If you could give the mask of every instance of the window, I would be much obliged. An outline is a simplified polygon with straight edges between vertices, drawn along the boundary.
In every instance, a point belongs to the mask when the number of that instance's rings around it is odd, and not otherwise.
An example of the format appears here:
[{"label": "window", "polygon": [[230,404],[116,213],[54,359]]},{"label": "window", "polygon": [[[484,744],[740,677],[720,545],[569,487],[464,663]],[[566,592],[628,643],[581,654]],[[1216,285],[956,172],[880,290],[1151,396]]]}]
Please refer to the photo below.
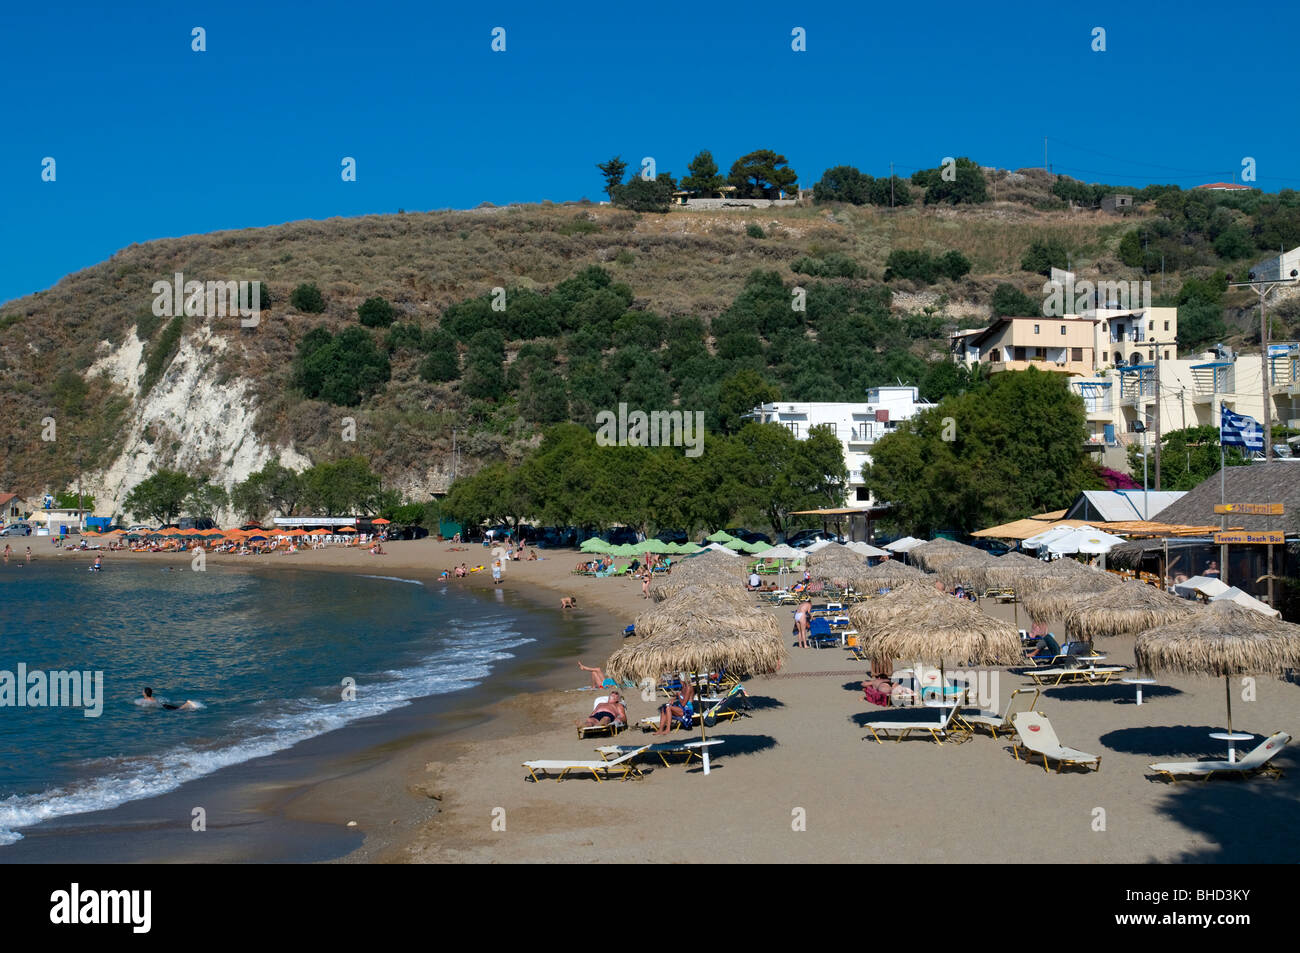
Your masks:
[{"label": "window", "polygon": [[1036,335],[1040,333],[1040,325],[1036,324],[1034,326],[1034,332],[1032,332]]},{"label": "window", "polygon": [[784,425],[788,428],[797,439],[799,435],[799,425],[795,422],[786,422]]},{"label": "window", "polygon": [[1067,334],[1067,327],[1063,323],[1060,327],[1060,332],[1063,336]]},{"label": "window", "polygon": [[864,487],[856,487],[856,500],[860,502],[868,502],[870,499],[870,494],[868,488]]},{"label": "window", "polygon": [[1071,349],[1071,361],[1076,362],[1081,362],[1084,360],[1083,355],[1083,347],[1076,347]]},{"label": "window", "polygon": [[1167,319],[1164,323],[1164,330],[1169,332],[1170,328],[1170,323]]},{"label": "window", "polygon": [[1166,349],[1163,356],[1164,360],[1170,360],[1170,352]]}]

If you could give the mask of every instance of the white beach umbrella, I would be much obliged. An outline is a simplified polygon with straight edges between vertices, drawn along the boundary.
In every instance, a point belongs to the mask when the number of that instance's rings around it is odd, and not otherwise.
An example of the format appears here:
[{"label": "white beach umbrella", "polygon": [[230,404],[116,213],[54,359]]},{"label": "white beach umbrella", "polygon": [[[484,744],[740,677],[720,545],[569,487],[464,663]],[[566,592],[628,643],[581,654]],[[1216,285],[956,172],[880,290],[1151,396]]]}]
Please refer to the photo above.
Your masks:
[{"label": "white beach umbrella", "polygon": [[721,552],[733,557],[738,557],[739,553],[733,550],[729,549],[724,545],[717,543],[709,543],[705,548]]},{"label": "white beach umbrella", "polygon": [[1174,585],[1174,592],[1179,595],[1189,597],[1199,594],[1212,599],[1227,591],[1229,587],[1217,578],[1198,575]]},{"label": "white beach umbrella", "polygon": [[911,536],[907,536],[885,545],[886,549],[896,553],[906,553],[916,546],[920,545],[926,541]]},{"label": "white beach umbrella", "polygon": [[815,542],[804,548],[804,553],[813,553],[833,544],[831,540],[826,539],[819,539]]},{"label": "white beach umbrella", "polygon": [[1238,588],[1234,587],[1225,587],[1223,591],[1217,595],[1211,597],[1211,602],[1230,601],[1247,608],[1252,609],[1269,617],[1276,618],[1280,616],[1280,612]]},{"label": "white beach umbrella", "polygon": [[1089,528],[1081,528],[1046,543],[1049,552],[1060,555],[1079,553],[1095,555],[1107,553],[1115,546],[1125,541],[1122,537]]},{"label": "white beach umbrella", "polygon": [[847,548],[865,557],[877,557],[891,555],[887,550],[877,548],[863,541],[852,541],[843,545]]},{"label": "white beach umbrella", "polygon": [[[1076,528],[1061,526],[1056,526],[1023,540],[1021,544],[1021,549],[1032,550],[1037,550],[1056,540],[1075,532]],[[1095,528],[1090,526],[1082,526],[1076,529],[1085,530],[1096,532]]]}]

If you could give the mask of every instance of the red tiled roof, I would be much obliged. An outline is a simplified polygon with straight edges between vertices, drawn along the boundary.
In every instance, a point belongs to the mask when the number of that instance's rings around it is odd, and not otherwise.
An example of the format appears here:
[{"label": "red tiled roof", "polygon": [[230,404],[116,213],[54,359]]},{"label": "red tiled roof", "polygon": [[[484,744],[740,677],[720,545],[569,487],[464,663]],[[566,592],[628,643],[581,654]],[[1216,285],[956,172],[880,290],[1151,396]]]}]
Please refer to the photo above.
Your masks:
[{"label": "red tiled roof", "polygon": [[1220,182],[1197,185],[1194,189],[1215,190],[1250,190],[1251,187],[1239,184]]}]

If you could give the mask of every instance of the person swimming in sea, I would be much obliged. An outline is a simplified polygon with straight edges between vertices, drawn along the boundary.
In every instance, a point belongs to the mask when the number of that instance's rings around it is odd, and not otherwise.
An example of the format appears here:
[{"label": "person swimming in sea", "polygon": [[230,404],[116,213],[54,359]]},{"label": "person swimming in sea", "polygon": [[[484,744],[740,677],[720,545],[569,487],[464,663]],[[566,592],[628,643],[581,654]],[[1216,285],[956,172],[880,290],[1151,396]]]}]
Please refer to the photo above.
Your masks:
[{"label": "person swimming in sea", "polygon": [[153,691],[151,687],[145,687],[143,690],[143,697],[151,707],[160,707],[166,710],[193,711],[198,709],[198,705],[191,700],[187,700],[182,704],[178,705],[168,702],[164,702],[154,697]]}]

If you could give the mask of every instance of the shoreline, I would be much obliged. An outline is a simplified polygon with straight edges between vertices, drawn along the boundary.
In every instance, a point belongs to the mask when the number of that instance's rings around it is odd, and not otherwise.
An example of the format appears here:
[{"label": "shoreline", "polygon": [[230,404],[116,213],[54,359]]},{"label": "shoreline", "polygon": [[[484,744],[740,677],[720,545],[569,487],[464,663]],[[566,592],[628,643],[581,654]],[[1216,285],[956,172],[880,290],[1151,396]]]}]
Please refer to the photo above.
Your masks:
[{"label": "shoreline", "polygon": [[[571,652],[551,659],[545,649],[503,662],[483,683],[447,694],[415,698],[406,706],[309,738],[279,752],[223,768],[157,797],[131,801],[111,809],[57,817],[24,831],[23,839],[0,851],[0,862],[23,862],[39,843],[49,845],[52,854],[75,849],[64,840],[85,830],[91,838],[110,837],[114,828],[138,827],[141,814],[155,815],[188,794],[219,792],[215,799],[252,818],[251,823],[285,833],[290,856],[239,855],[164,851],[158,859],[171,862],[202,860],[265,860],[349,863],[373,861],[379,855],[401,850],[410,831],[440,809],[425,770],[428,756],[458,742],[485,739],[517,730],[531,699],[581,683]],[[438,581],[439,566],[430,566],[428,559],[451,559],[477,566],[480,546],[452,552],[449,544],[420,540],[389,543],[389,556],[371,557],[364,548],[336,548],[284,556],[241,557],[228,554],[207,557],[209,568],[266,574],[279,570],[342,573],[346,575],[417,580],[429,588],[445,586],[485,598],[494,587],[486,570],[462,580]],[[559,598],[548,587],[515,578],[507,571],[499,596],[519,602],[525,627],[529,615],[545,611],[572,650],[602,660],[620,641],[616,616],[591,600],[576,612],[557,612]],[[117,562],[128,565],[149,564],[190,571],[191,553],[129,553],[70,549],[36,554],[37,558],[61,563],[103,556],[106,572]],[[493,699],[491,685],[503,680],[514,686],[513,699]],[[320,844],[299,855],[291,847],[306,838]]]},{"label": "shoreline", "polygon": [[[713,772],[706,779],[699,768],[646,763],[644,780],[597,783],[588,777],[532,784],[520,764],[534,758],[594,759],[597,740],[578,741],[572,722],[591,706],[572,656],[597,665],[621,642],[621,628],[647,605],[634,581],[570,576],[577,554],[553,549],[540,562],[508,563],[503,587],[531,609],[568,622],[575,632],[566,650],[523,667],[517,691],[493,677],[478,689],[481,706],[456,705],[465,717],[443,729],[412,721],[402,736],[346,755],[332,773],[265,796],[259,809],[329,837],[355,815],[363,840],[325,862],[683,863],[724,860],[785,863],[1255,863],[1275,861],[1278,841],[1300,838],[1300,785],[1293,770],[1282,780],[1170,786],[1148,780],[1147,763],[1224,756],[1220,744],[1208,735],[1223,728],[1223,680],[1168,676],[1146,689],[1146,705],[1135,706],[1133,685],[1046,688],[1038,708],[1048,713],[1063,744],[1104,755],[1101,772],[1055,771],[1014,759],[1007,736],[938,745],[923,737],[876,745],[864,723],[893,714],[865,703],[859,684],[865,669],[841,650],[793,650],[781,674],[747,681],[753,716],[714,728]],[[429,578],[445,565],[483,562],[488,550],[422,541],[394,543],[389,557],[371,557],[363,550],[334,550],[293,557],[230,557],[238,562]],[[1234,706],[1234,727],[1261,735],[1300,728],[1300,696],[1294,683],[1260,677],[1253,701]],[[1115,663],[1133,665],[1132,637],[1102,639],[1100,646]],[[1000,705],[1029,679],[992,669]],[[630,717],[653,714],[656,704],[631,693]],[[560,594],[578,596],[578,612],[557,612]],[[1014,608],[983,601],[981,607],[1011,622]],[[487,573],[465,582],[474,589],[492,590]],[[136,555],[148,560],[189,560],[188,555]],[[644,742],[640,733],[623,733],[614,743]],[[1297,766],[1295,752],[1279,755],[1282,768]],[[790,611],[772,610],[786,632]]]}]

